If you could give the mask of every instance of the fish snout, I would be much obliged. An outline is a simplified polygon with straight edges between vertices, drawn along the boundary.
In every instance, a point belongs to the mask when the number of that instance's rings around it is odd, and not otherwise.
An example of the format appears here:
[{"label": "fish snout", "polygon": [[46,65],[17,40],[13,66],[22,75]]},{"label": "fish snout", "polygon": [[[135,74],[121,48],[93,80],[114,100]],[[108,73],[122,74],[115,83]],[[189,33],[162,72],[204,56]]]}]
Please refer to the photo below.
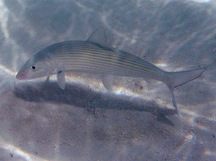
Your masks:
[{"label": "fish snout", "polygon": [[26,71],[21,72],[23,71],[19,71],[16,76],[16,79],[21,80],[23,80],[27,78],[28,70],[24,70]]}]

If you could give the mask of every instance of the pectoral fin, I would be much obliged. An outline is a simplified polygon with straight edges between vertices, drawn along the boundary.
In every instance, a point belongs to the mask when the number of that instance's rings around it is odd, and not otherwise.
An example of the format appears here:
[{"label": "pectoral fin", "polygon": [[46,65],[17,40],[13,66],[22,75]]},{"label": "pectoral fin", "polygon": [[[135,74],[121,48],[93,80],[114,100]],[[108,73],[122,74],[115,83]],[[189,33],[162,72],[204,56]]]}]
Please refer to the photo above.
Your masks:
[{"label": "pectoral fin", "polygon": [[112,90],[112,80],[114,78],[110,75],[104,75],[106,76],[102,76],[102,82],[105,88],[110,91]]},{"label": "pectoral fin", "polygon": [[65,89],[65,73],[63,71],[59,71],[57,74],[57,76],[58,84],[61,89]]}]

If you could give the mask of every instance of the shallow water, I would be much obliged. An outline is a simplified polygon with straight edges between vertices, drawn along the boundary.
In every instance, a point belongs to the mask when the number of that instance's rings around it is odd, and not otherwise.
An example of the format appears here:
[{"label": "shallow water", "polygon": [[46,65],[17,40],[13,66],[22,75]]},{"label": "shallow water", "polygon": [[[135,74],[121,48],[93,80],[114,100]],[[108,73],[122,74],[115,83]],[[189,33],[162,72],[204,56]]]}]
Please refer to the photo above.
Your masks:
[{"label": "shallow water", "polygon": [[[75,1],[61,0],[35,1],[31,0],[17,1],[0,0],[0,96],[0,161],[79,161],[83,160],[94,161],[129,161],[133,160],[140,161],[158,160],[207,161],[216,161],[216,112],[215,108],[216,92],[215,82],[216,78],[216,66],[213,62],[216,58],[216,3],[212,0],[161,0],[111,1],[99,0],[91,1],[85,0]],[[44,78],[31,81],[17,81],[15,75],[28,58],[41,49],[56,42],[70,40],[86,40],[91,33],[101,26],[105,28],[109,43],[116,47],[120,48],[143,58],[163,69],[169,71],[175,71],[192,69],[211,64],[200,78],[175,89],[175,93],[180,114],[176,115],[171,102],[171,96],[166,86],[159,82],[134,78],[116,77],[113,83],[113,92],[107,92],[101,82],[100,77],[96,75],[80,74],[73,73],[67,76],[66,90],[62,90],[58,87],[55,76],[51,78],[51,82],[46,83]]]}]

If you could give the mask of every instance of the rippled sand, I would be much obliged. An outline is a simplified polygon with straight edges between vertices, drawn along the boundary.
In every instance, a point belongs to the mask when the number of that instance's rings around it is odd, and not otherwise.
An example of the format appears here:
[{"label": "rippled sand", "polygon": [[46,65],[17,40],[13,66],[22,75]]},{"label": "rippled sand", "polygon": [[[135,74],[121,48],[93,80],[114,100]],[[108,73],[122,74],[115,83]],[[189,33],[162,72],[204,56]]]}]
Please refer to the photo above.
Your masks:
[{"label": "rippled sand", "polygon": [[[61,0],[36,1],[32,0],[16,1],[0,0],[0,51],[1,55],[0,64],[0,161],[113,161],[148,161],[152,160],[211,161],[216,161],[216,88],[215,84],[216,76],[216,64],[213,63],[216,58],[216,3],[212,0],[151,0],[117,1],[96,0],[92,1],[84,0],[75,1]],[[180,111],[180,115],[176,115],[171,102],[171,96],[166,86],[159,82],[134,78],[116,77],[114,83],[112,92],[108,92],[104,89],[99,76],[84,74],[67,74],[66,91],[61,90],[58,86],[54,75],[49,83],[45,82],[46,78],[30,81],[19,81],[15,79],[15,74],[27,59],[39,50],[56,42],[68,40],[85,40],[94,31],[101,26],[105,28],[109,43],[117,47],[139,56],[168,71],[174,71],[192,69],[211,64],[201,77],[174,90]]]}]

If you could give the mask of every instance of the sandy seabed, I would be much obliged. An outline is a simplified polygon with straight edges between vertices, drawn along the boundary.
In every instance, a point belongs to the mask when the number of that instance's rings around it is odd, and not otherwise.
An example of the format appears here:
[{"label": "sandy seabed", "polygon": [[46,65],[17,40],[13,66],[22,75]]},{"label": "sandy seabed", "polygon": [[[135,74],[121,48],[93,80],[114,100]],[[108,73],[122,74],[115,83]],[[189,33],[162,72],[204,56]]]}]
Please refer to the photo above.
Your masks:
[{"label": "sandy seabed", "polygon": [[[0,51],[1,55],[0,64],[0,161],[133,161],[175,161],[216,161],[216,112],[215,108],[216,90],[215,82],[216,78],[216,66],[213,62],[216,58],[216,3],[212,0],[147,0],[124,1],[118,0],[114,1],[98,0],[93,1],[83,0],[78,1],[60,0],[37,1],[31,0],[16,1],[0,0]],[[15,74],[29,57],[41,49],[56,42],[71,40],[86,40],[91,33],[99,27],[105,27],[109,44],[127,51],[141,57],[167,71],[175,71],[192,69],[211,64],[200,78],[175,89],[175,93],[180,112],[177,116],[171,102],[171,96],[166,86],[159,82],[153,81],[146,81],[136,78],[116,77],[113,83],[113,92],[107,92],[103,87],[99,76],[84,74],[71,74],[67,76],[66,90],[60,90],[54,76],[49,83],[45,82],[45,78],[31,81],[19,81],[15,79]]]}]

